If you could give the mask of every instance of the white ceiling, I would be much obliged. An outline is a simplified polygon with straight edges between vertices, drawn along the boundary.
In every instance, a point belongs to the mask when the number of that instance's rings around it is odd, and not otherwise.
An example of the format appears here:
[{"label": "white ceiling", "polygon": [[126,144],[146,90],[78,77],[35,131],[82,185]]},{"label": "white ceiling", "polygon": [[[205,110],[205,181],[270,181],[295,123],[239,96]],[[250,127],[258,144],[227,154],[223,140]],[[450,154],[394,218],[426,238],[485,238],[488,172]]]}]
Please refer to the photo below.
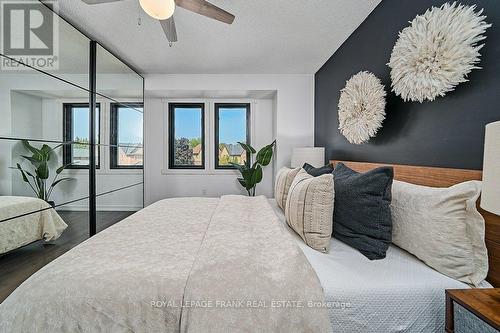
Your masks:
[{"label": "white ceiling", "polygon": [[[230,26],[198,15],[178,7],[174,15],[176,22],[179,41],[170,48],[159,23],[141,11],[137,0],[129,0],[92,6],[86,5],[80,0],[66,0],[58,2],[61,15],[104,45],[144,74],[314,74],[369,14],[381,0],[211,0],[212,3],[234,14],[237,20]],[[142,25],[137,24],[139,13],[141,13]]]}]

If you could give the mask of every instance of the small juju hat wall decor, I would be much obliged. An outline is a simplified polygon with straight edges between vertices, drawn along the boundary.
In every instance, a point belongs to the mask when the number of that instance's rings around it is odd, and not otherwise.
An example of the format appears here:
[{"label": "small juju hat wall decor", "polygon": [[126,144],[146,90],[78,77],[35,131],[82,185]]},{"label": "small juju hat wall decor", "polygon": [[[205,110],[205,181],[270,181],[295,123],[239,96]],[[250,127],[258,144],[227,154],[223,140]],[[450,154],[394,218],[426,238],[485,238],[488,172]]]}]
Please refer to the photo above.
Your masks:
[{"label": "small juju hat wall decor", "polygon": [[483,33],[492,25],[483,21],[486,17],[481,15],[483,10],[475,12],[476,7],[463,5],[455,3],[446,3],[439,8],[433,7],[429,9],[422,15],[418,15],[409,26],[402,30],[394,47],[388,64],[391,69],[392,90],[405,101],[417,101],[422,102],[426,100],[432,101],[439,96],[443,96],[448,92],[454,90],[455,86],[467,80],[466,76],[474,69],[481,68],[476,65],[480,60],[480,50],[485,44],[477,44],[486,38]]},{"label": "small juju hat wall decor", "polygon": [[371,137],[375,136],[382,123],[385,118],[385,107],[386,103],[385,99],[386,93],[380,80],[373,74],[365,70],[354,75],[346,82],[346,86],[342,89],[338,106],[339,129],[342,135],[344,135],[350,143],[357,144],[361,144],[367,142]]}]

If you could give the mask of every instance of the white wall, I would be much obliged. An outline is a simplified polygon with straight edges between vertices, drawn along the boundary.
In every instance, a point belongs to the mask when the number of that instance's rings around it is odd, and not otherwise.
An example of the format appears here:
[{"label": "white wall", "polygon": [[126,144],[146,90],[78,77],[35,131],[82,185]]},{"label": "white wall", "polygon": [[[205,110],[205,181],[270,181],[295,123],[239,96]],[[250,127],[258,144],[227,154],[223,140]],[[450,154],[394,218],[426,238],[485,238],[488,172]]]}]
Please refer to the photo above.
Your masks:
[{"label": "white wall", "polygon": [[[165,172],[165,164],[167,148],[166,141],[167,130],[165,117],[166,107],[162,100],[173,94],[188,95],[190,91],[216,91],[218,96],[224,96],[224,92],[241,91],[276,91],[274,100],[257,100],[256,132],[254,141],[257,147],[266,144],[276,138],[277,144],[273,168],[267,168],[264,182],[258,192],[272,197],[275,170],[290,164],[292,147],[314,146],[314,75],[147,75],[145,83],[146,94],[145,115],[145,200],[146,206],[162,198],[181,196],[217,196],[228,193],[243,193],[235,180],[237,173],[226,174],[206,173],[176,175],[171,172]],[[265,123],[265,119],[274,125],[260,132],[259,125]],[[259,111],[268,109],[273,112],[262,113],[262,120]]]},{"label": "white wall", "polygon": [[[42,98],[22,93],[12,91],[10,95],[12,116],[11,119],[11,126],[16,129],[15,134],[20,137],[25,137],[42,138]],[[12,170],[12,193],[21,196],[31,196],[34,194],[27,184],[22,181],[19,172]],[[21,161],[19,156],[22,154],[26,154],[26,150],[20,141],[13,141],[11,144],[12,166]]]}]

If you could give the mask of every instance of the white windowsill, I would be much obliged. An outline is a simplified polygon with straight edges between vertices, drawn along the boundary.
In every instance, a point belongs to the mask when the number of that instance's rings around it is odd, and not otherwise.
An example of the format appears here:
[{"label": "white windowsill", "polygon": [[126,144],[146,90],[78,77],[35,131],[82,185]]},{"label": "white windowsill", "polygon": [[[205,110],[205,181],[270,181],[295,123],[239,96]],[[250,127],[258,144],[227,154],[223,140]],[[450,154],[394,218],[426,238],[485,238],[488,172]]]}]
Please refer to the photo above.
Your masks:
[{"label": "white windowsill", "polygon": [[[106,170],[100,171],[100,169],[96,169],[96,174],[97,176],[104,175],[102,176],[109,175],[143,175],[143,173],[142,169],[135,170],[133,169],[120,169]],[[65,169],[62,174],[66,176],[77,175],[88,174],[88,169]]]},{"label": "white windowsill", "polygon": [[184,169],[162,169],[161,172],[162,175],[197,175],[201,176],[210,175],[219,175],[217,176],[223,175],[238,176],[239,174],[240,173],[236,170],[204,170],[200,169],[196,170]]}]

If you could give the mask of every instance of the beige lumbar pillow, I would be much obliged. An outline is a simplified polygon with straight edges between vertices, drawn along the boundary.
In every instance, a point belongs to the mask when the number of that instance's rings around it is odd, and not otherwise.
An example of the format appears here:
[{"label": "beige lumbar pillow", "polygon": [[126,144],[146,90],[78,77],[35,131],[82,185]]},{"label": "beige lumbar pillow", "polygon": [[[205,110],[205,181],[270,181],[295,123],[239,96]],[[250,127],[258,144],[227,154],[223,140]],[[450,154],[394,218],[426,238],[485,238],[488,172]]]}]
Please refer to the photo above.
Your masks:
[{"label": "beige lumbar pillow", "polygon": [[288,225],[304,240],[307,245],[316,250],[325,253],[329,251],[332,231],[332,227],[334,196],[334,183],[332,174],[326,174],[316,177],[310,175],[303,169],[298,172],[291,185],[286,203],[285,214]]},{"label": "beige lumbar pillow", "polygon": [[484,240],[485,230],[484,220],[476,207],[476,203],[481,191],[481,182],[475,181],[470,181],[458,184],[448,188],[436,188],[416,185],[395,180],[392,187],[392,199],[391,210],[393,225],[392,243],[408,251],[436,270],[448,276],[463,282],[476,286],[485,279],[488,271],[488,264],[487,251]]},{"label": "beige lumbar pillow", "polygon": [[295,177],[302,168],[298,168],[292,169],[284,167],[278,171],[275,184],[275,198],[279,207],[283,210],[285,209],[286,202],[290,187]]}]

